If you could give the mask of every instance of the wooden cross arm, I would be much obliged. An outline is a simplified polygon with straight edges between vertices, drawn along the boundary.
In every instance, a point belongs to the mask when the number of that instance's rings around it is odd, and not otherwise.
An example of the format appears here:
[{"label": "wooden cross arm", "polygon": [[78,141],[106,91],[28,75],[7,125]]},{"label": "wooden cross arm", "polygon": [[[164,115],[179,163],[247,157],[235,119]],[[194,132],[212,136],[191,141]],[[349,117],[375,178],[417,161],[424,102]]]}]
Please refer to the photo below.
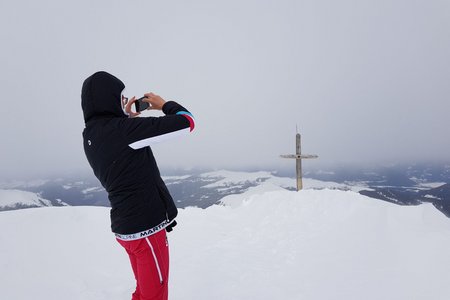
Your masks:
[{"label": "wooden cross arm", "polygon": [[298,159],[313,159],[318,158],[318,155],[307,155],[305,154],[295,155],[291,154],[293,155],[280,155],[281,158]]}]

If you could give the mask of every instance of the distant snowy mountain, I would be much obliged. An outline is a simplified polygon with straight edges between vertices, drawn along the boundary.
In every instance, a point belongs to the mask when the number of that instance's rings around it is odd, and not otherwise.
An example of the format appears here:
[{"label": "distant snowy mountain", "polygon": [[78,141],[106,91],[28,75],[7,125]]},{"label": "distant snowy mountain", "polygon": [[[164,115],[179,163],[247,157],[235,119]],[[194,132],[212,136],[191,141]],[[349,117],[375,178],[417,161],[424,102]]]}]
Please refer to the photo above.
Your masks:
[{"label": "distant snowy mountain", "polygon": [[[204,209],[189,207],[181,210],[177,219],[179,224],[169,236],[171,255],[170,300],[246,300],[250,299],[271,300],[276,299],[341,300],[395,300],[447,300],[450,294],[450,257],[447,252],[450,247],[450,220],[429,204],[405,207],[382,201],[376,201],[352,191],[343,191],[335,189],[288,191],[272,183],[264,183],[249,189],[241,195],[229,195],[222,200],[222,205],[214,205]],[[61,299],[72,300],[110,300],[129,299],[134,286],[134,280],[126,253],[116,242],[109,230],[109,209],[100,207],[59,207],[0,212],[0,227],[7,229],[0,232],[0,250],[0,294],[2,299],[27,300]]]},{"label": "distant snowy mountain", "polygon": [[[177,205],[180,207],[194,206],[204,208],[219,203],[222,198],[229,195],[242,194],[251,188],[264,184],[271,184],[289,190],[294,190],[296,185],[296,180],[293,178],[278,176],[271,172],[266,171],[250,172],[220,170],[184,177],[181,181],[179,178],[173,179],[170,177],[163,177],[169,189],[177,201]],[[367,186],[355,184],[351,185],[317,180],[309,178],[304,178],[304,186],[308,189],[319,189],[328,188],[333,189],[358,191],[369,188]]]},{"label": "distant snowy mountain", "polygon": [[[450,218],[450,189],[443,188],[441,192],[435,192],[450,182],[450,165],[443,164],[436,166],[397,166],[372,169],[351,170],[342,170],[338,172],[319,171],[307,173],[309,177],[304,178],[304,189],[320,189],[324,188],[355,191],[367,196],[401,205],[416,205],[426,202],[432,203]],[[269,183],[290,190],[294,190],[296,185],[295,179],[285,174],[265,171],[249,172],[221,170],[217,171],[199,172],[192,171],[188,174],[169,175],[163,177],[178,207],[183,208],[191,206],[205,208],[218,203],[225,196],[244,193],[250,188]],[[53,180],[36,180],[28,182],[13,181],[0,183],[0,188],[24,190],[38,194],[42,198],[50,200],[55,206],[59,200],[73,206],[87,205],[98,206],[109,206],[109,202],[106,192],[95,177],[61,178]]]},{"label": "distant snowy mountain", "polygon": [[[255,172],[241,172],[221,170],[220,171],[206,172],[195,174],[187,174],[179,176],[162,176],[175,200],[178,207],[182,208],[190,206],[205,208],[217,203],[224,197],[228,195],[245,193],[250,187],[254,187],[266,183],[271,183],[287,189],[294,189],[296,183],[294,179],[286,177],[280,177],[270,172],[265,171]],[[96,178],[73,178],[49,180],[17,181],[6,182],[0,183],[0,188],[17,189],[21,189],[38,194],[42,197],[53,202],[60,198],[66,203],[73,206],[87,205],[98,206],[109,206],[109,201],[106,192]],[[365,188],[360,186],[315,180],[305,178],[305,188],[332,188],[357,191]]]},{"label": "distant snowy mountain", "polygon": [[448,183],[443,185],[427,190],[420,191],[421,201],[424,202],[432,202],[437,208],[443,212],[450,218],[450,183]]},{"label": "distant snowy mountain", "polygon": [[[0,189],[13,189],[26,191],[34,193],[45,199],[50,200],[55,206],[60,201],[73,206],[85,205],[92,206],[109,206],[109,201],[105,191],[96,178],[92,177],[85,178],[83,177],[75,178],[70,177],[66,178],[46,179],[27,181],[20,181],[16,180],[0,182]],[[0,206],[0,212],[2,209]]]},{"label": "distant snowy mountain", "polygon": [[0,211],[13,210],[18,209],[39,207],[50,206],[63,206],[68,205],[60,200],[51,201],[41,197],[35,193],[18,190],[0,190]]},{"label": "distant snowy mountain", "polygon": [[343,166],[334,168],[332,172],[320,170],[318,171],[312,171],[306,170],[305,176],[321,180],[338,182],[342,183],[347,182],[366,182],[373,186],[402,186],[406,187],[424,184],[425,185],[432,183],[449,183],[450,179],[450,162],[438,162],[436,163],[393,164],[389,165],[375,165],[370,167],[366,166]]}]

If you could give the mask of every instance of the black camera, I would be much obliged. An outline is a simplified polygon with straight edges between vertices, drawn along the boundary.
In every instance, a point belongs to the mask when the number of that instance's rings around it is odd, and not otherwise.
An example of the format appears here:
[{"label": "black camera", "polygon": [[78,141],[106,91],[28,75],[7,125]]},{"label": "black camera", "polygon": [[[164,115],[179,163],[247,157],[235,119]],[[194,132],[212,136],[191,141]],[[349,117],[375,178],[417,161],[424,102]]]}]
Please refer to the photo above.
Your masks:
[{"label": "black camera", "polygon": [[147,107],[150,107],[150,104],[142,100],[146,98],[145,96],[138,99],[134,102],[136,112],[140,112],[145,110],[149,108]]}]

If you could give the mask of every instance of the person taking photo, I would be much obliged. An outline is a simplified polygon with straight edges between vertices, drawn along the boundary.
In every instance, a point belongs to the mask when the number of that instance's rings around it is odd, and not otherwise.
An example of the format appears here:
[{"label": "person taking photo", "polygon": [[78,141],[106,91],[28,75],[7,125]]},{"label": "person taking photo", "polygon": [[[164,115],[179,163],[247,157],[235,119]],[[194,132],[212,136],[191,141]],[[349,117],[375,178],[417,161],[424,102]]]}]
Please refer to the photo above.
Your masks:
[{"label": "person taking photo", "polygon": [[159,300],[168,299],[169,260],[169,248],[166,233],[171,231],[176,224],[177,208],[161,176],[150,146],[164,140],[192,132],[195,126],[194,118],[188,110],[174,101],[166,101],[160,96],[147,92],[141,100],[149,104],[149,109],[161,110],[166,116],[158,117],[138,117],[140,112],[132,112],[132,106],[137,101],[135,97],[128,99],[123,93],[125,86],[123,82],[109,73],[101,71],[90,76],[82,83],[81,102],[85,124],[83,134],[83,146],[88,161],[95,175],[107,192],[111,207],[110,214],[111,228],[118,242],[128,254],[136,281],[136,289],[132,295],[132,300]]}]

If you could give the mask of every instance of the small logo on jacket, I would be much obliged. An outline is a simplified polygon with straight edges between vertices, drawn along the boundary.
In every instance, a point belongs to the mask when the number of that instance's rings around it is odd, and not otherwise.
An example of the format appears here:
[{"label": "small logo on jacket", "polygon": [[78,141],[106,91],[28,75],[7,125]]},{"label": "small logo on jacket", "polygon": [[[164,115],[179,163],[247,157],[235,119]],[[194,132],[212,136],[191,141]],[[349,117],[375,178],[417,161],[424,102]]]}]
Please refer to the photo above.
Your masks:
[{"label": "small logo on jacket", "polygon": [[91,144],[91,140],[88,140],[88,144],[90,147]]}]

